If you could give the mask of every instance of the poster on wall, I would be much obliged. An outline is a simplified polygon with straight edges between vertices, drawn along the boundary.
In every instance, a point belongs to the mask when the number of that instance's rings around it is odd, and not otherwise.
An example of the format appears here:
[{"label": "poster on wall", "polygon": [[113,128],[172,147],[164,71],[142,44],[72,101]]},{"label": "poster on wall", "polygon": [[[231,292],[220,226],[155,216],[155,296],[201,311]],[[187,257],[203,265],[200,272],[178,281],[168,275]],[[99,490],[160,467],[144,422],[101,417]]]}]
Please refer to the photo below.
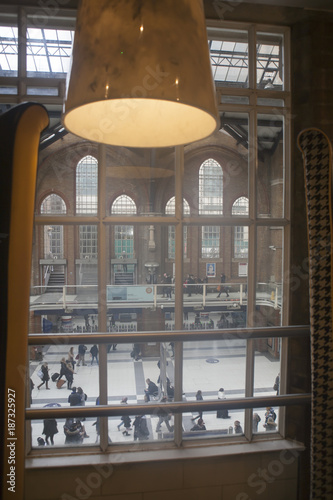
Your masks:
[{"label": "poster on wall", "polygon": [[238,274],[240,278],[242,276],[247,277],[248,273],[248,264],[246,263],[239,263],[239,267]]},{"label": "poster on wall", "polygon": [[206,266],[206,276],[209,278],[215,278],[216,276],[216,263],[207,263]]}]

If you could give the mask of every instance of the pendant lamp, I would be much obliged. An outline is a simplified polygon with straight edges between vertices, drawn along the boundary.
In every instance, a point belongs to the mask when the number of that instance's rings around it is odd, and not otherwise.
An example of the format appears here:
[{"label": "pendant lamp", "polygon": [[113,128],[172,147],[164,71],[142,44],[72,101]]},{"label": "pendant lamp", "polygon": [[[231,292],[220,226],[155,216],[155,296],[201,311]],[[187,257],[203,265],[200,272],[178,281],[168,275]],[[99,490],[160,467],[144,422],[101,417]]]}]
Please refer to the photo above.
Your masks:
[{"label": "pendant lamp", "polygon": [[202,0],[82,0],[79,5],[72,56],[72,60],[63,112],[63,124],[68,131],[80,137],[100,143],[132,147],[165,147],[189,143],[207,137],[215,131],[218,125],[218,117],[214,85],[211,68]]}]

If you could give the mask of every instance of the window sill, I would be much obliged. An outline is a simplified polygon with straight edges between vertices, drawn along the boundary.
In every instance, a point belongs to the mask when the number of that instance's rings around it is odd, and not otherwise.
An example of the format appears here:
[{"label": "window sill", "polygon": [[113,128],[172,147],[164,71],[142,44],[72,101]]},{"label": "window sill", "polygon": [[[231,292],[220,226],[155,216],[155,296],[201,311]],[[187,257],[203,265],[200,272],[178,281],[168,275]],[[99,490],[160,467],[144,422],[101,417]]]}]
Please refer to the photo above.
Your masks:
[{"label": "window sill", "polygon": [[201,458],[211,458],[225,456],[234,456],[246,454],[267,453],[283,451],[289,451],[300,452],[305,450],[305,446],[301,443],[285,439],[273,439],[271,440],[258,440],[257,442],[247,443],[196,446],[185,443],[184,447],[180,449],[168,449],[162,448],[151,450],[129,451],[106,453],[95,453],[87,449],[86,453],[77,454],[77,448],[73,449],[73,454],[66,455],[30,457],[26,458],[25,465],[26,469],[62,468],[69,467],[83,466],[87,465],[87,457],[89,457],[89,465],[112,464],[126,464],[142,462],[194,459]]}]

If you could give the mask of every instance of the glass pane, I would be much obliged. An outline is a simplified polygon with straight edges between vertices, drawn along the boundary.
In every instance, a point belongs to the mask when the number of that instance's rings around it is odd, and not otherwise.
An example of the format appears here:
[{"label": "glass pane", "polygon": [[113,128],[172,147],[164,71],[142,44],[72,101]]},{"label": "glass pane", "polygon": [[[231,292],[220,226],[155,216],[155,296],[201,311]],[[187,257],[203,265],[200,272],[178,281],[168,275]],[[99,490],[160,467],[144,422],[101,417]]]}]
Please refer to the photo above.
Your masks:
[{"label": "glass pane", "polygon": [[[254,339],[255,355],[255,374],[254,395],[258,396],[261,395],[278,395],[280,386],[280,356],[281,338],[269,338],[267,339]],[[266,375],[266,379],[264,379],[265,373]]]},{"label": "glass pane", "polygon": [[76,167],[76,214],[88,214],[92,215],[97,213],[97,190],[98,168],[98,163],[96,158],[88,154],[79,161]]},{"label": "glass pane", "polygon": [[262,98],[258,97],[257,102],[257,104],[262,106],[266,106],[283,107],[285,103],[286,102],[282,99],[266,98]]},{"label": "glass pane", "polygon": [[141,149],[134,149],[130,151],[126,148],[107,147],[106,188],[106,199],[105,212],[107,216],[114,215],[161,215],[166,213],[166,204],[175,194],[174,180],[175,166],[174,148]]},{"label": "glass pane", "polygon": [[283,90],[284,86],[284,72],[283,49],[283,35],[281,34],[264,33],[258,32],[257,35],[257,87],[261,89],[270,90]]},{"label": "glass pane", "polygon": [[38,96],[58,96],[59,92],[58,88],[54,87],[27,87],[27,95]]},{"label": "glass pane", "polygon": [[248,35],[246,31],[232,30],[215,30],[212,28],[208,28],[209,47],[210,53],[213,76],[217,86],[239,87],[244,88],[248,87]]},{"label": "glass pane", "polygon": [[32,28],[27,28],[27,77],[35,77],[57,78],[61,77],[65,78],[68,71],[72,49],[72,41],[74,32],[69,30],[44,29]]},{"label": "glass pane", "polygon": [[[225,410],[200,412],[200,400],[214,400],[241,397],[245,396],[245,382],[246,340],[220,340],[216,341],[184,342],[184,379],[183,388],[184,394],[183,399],[187,401],[198,401],[198,410],[192,413],[183,415],[184,438],[206,437],[210,435],[214,437],[242,433],[244,426],[244,410]],[[200,419],[204,422],[207,432],[203,429],[193,428],[195,424],[201,424]],[[239,421],[239,425],[234,423]]]},{"label": "glass pane", "polygon": [[284,120],[282,116],[278,115],[260,114],[257,121],[258,129],[258,138],[257,142],[258,148],[257,196],[258,202],[257,209],[258,217],[263,218],[281,218],[284,214],[284,184],[285,180],[284,145]]},{"label": "glass pane", "polygon": [[[200,329],[245,327],[246,323],[247,283],[247,226],[242,233],[237,233],[239,246],[235,247],[235,232],[239,226],[214,226],[218,235],[214,240],[207,238],[211,235],[206,231],[212,226],[187,226],[187,233],[188,250],[189,260],[184,262],[184,285],[183,304],[185,317],[184,322],[184,329],[195,329],[198,323]],[[234,258],[235,248],[243,251],[240,258]],[[202,245],[201,254],[198,255],[198,249]],[[205,240],[202,235],[208,235]],[[210,253],[205,252],[209,249]]]},{"label": "glass pane", "polygon": [[222,95],[221,98],[221,103],[236,104],[249,104],[249,98],[246,96],[234,96]]},{"label": "glass pane", "polygon": [[256,302],[257,305],[255,317],[259,323],[255,326],[281,326],[283,298],[282,294],[283,272],[283,228],[268,226],[258,228],[257,239],[257,246],[258,250],[257,259],[257,279]]},{"label": "glass pane", "polygon": [[[90,352],[94,344],[80,345],[72,344],[69,340],[69,344],[41,346],[29,346],[29,368],[31,387],[31,398],[29,406],[36,408],[82,406],[88,406],[95,405],[99,390],[99,376],[96,358],[92,358]],[[93,423],[96,418],[80,419],[80,425],[75,422],[79,419],[50,419],[32,422],[32,447],[39,446],[38,438],[42,438],[47,444],[56,446],[91,445],[95,443],[95,435]],[[32,333],[63,331],[67,333],[77,331],[82,322],[80,317],[72,316],[63,316],[56,319],[56,315],[47,315],[39,316],[35,315],[34,321],[35,329]]]},{"label": "glass pane", "polygon": [[[152,402],[163,402],[165,396],[165,401],[172,401],[173,397],[174,371],[172,350],[168,344],[137,343],[131,344],[108,345],[108,402],[116,405],[137,404],[148,404]],[[139,418],[137,415],[113,417],[109,417],[109,436],[113,443],[127,443],[131,441],[148,441],[163,439],[173,439],[173,418],[167,413],[161,411],[161,415],[147,415]],[[126,321],[128,327],[130,322]]]},{"label": "glass pane", "polygon": [[18,91],[16,86],[0,86],[0,94],[5,95],[17,95]]},{"label": "glass pane", "polygon": [[[96,418],[88,418],[84,420],[83,419],[71,418],[65,419],[61,418],[57,419],[49,419],[48,418],[41,420],[33,420],[31,423],[31,444],[34,449],[41,446],[53,446],[57,448],[66,447],[66,448],[71,447],[94,446],[96,442],[95,433],[95,428],[93,424]],[[58,403],[49,403],[54,406],[58,406]]]},{"label": "glass pane", "polygon": [[[0,26],[0,76],[5,77],[16,77],[18,73],[18,31],[17,27],[9,26]],[[16,92],[7,92],[10,93],[17,93],[17,89]]]}]

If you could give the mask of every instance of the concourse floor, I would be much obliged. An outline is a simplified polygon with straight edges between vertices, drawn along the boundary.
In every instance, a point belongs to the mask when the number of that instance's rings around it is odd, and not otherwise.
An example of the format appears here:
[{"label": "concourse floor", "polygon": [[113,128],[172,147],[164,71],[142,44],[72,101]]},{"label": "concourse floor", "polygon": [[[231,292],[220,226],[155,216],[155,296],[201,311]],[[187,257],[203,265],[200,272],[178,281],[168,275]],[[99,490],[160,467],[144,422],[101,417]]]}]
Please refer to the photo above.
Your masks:
[{"label": "concourse floor", "polygon": [[[216,400],[219,388],[224,387],[226,399],[244,396],[245,378],[246,347],[244,340],[226,340],[220,341],[185,342],[183,348],[184,355],[183,370],[183,400],[196,401],[196,393],[200,388],[204,400]],[[157,364],[160,357],[147,357],[136,361],[130,356],[133,346],[128,344],[118,344],[116,348],[108,353],[108,403],[118,404],[126,396],[129,404],[144,403],[144,392],[147,377],[157,384],[160,371]],[[57,389],[56,384],[50,380],[48,391],[44,385],[37,387],[41,382],[37,374],[42,362],[30,361],[30,374],[35,386],[32,392],[32,408],[42,407],[54,402],[64,407],[69,407],[68,397],[71,392],[65,384],[61,389]],[[254,395],[274,395],[273,385],[276,377],[280,370],[280,361],[271,358],[265,353],[256,352],[255,360]],[[92,345],[87,345],[86,366],[75,366],[75,372],[73,386],[82,388],[87,395],[86,405],[95,405],[99,392],[98,366],[95,361],[92,366],[89,352]],[[228,419],[217,418],[216,411],[204,412],[203,417],[208,434],[216,432],[216,435],[233,433],[234,420],[239,420],[242,427],[244,423],[244,410],[230,410]],[[47,347],[43,354],[43,362],[47,362],[50,375],[60,371],[60,359],[67,356],[69,346],[52,345]],[[133,440],[133,430],[129,431],[129,436],[123,435],[123,426],[118,430],[117,425],[121,422],[120,417],[109,417],[109,437],[112,443],[125,443]],[[156,432],[158,417],[154,415],[146,415],[149,432],[149,440],[168,439],[173,438],[163,422],[160,433]],[[95,422],[97,418],[88,418],[84,423],[88,437],[84,439],[83,445],[94,445],[98,440]],[[32,421],[32,445],[37,447],[37,437],[43,437],[43,421]],[[64,446],[65,440],[63,428],[64,419],[57,419],[58,432],[54,437],[54,446]],[[199,413],[183,414],[183,429],[186,439],[194,424],[193,418]],[[171,350],[168,346],[167,357],[167,375],[172,384],[174,380],[174,361]],[[258,432],[265,432],[264,421],[265,408],[254,409],[262,419],[258,426]],[[173,416],[169,422],[173,426]],[[77,347],[73,349],[76,355]]]}]

